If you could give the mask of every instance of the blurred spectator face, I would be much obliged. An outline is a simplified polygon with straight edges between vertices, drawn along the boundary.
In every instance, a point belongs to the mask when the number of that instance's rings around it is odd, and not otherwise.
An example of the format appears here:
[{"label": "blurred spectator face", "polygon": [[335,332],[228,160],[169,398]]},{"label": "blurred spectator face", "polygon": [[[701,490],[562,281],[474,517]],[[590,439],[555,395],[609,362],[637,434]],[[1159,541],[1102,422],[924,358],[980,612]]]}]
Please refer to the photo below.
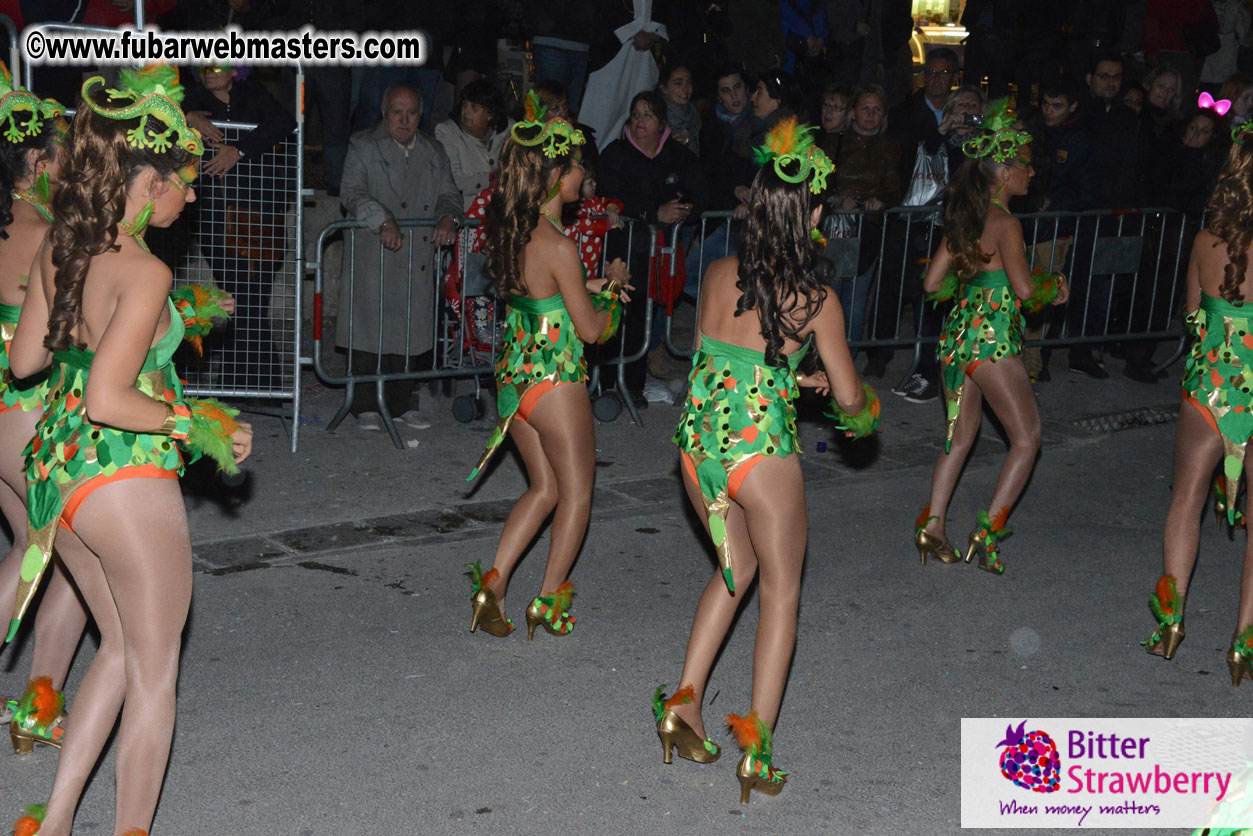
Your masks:
[{"label": "blurred spectator face", "polygon": [[822,100],[821,117],[821,126],[824,133],[839,133],[845,130],[849,121],[849,102],[844,97],[836,95],[828,95]]},{"label": "blurred spectator face", "polygon": [[1127,91],[1123,99],[1123,104],[1138,114],[1142,111],[1143,106],[1145,102],[1145,92],[1136,88],[1134,88]]},{"label": "blurred spectator face", "polygon": [[383,112],[389,136],[401,144],[407,144],[416,134],[421,115],[421,98],[412,91],[402,87],[393,91],[384,103]]},{"label": "blurred spectator face", "polygon": [[1069,121],[1079,107],[1077,102],[1069,102],[1067,96],[1044,96],[1041,105],[1041,111],[1046,127],[1057,127]]},{"label": "blurred spectator face", "polygon": [[885,112],[884,104],[878,95],[870,93],[866,93],[858,97],[854,110],[853,123],[856,132],[864,136],[876,135],[881,129]]},{"label": "blurred spectator face", "polygon": [[1096,99],[1107,102],[1114,100],[1121,87],[1123,76],[1123,69],[1121,63],[1114,61],[1099,61],[1094,71],[1086,76],[1090,94]]},{"label": "blurred spectator face", "polygon": [[569,121],[572,119],[569,108],[569,102],[567,97],[563,97],[548,106],[548,118],[560,118]]},{"label": "blurred spectator face", "polygon": [[230,91],[235,75],[233,69],[229,67],[206,67],[201,72],[201,78],[205,88],[211,92]]},{"label": "blurred spectator face", "polygon": [[691,72],[686,67],[679,67],[672,72],[669,79],[661,88],[663,93],[670,102],[678,107],[686,106],[690,101],[693,89]]},{"label": "blurred spectator face", "polygon": [[1241,122],[1247,120],[1250,114],[1253,114],[1253,86],[1242,92],[1234,101],[1231,110],[1232,118],[1234,122]]},{"label": "blurred spectator face", "polygon": [[663,122],[649,107],[645,101],[637,101],[632,109],[628,125],[632,137],[639,146],[645,149],[654,149],[659,142],[663,129]]},{"label": "blurred spectator face", "polygon": [[1170,109],[1179,90],[1179,81],[1175,76],[1169,73],[1165,73],[1154,80],[1148,91],[1148,101],[1154,106],[1163,110]]},{"label": "blurred spectator face", "polygon": [[480,139],[486,136],[491,126],[491,115],[487,108],[466,100],[462,105],[459,121],[460,127],[467,133]]},{"label": "blurred spectator face", "polygon": [[956,67],[949,61],[941,59],[928,62],[924,71],[924,88],[926,96],[936,101],[940,100],[946,97],[956,78]]},{"label": "blurred spectator face", "polygon": [[737,73],[721,77],[717,80],[716,93],[719,102],[724,110],[732,116],[737,116],[743,112],[747,106],[748,100],[744,79]]},{"label": "blurred spectator face", "polygon": [[767,90],[764,81],[759,81],[756,89],[752,96],[753,115],[758,118],[766,119],[775,112],[780,106],[780,101],[771,97]]},{"label": "blurred spectator face", "polygon": [[1183,139],[1183,144],[1187,147],[1197,149],[1205,148],[1213,139],[1215,132],[1215,121],[1207,115],[1198,114],[1193,117],[1185,128]]}]

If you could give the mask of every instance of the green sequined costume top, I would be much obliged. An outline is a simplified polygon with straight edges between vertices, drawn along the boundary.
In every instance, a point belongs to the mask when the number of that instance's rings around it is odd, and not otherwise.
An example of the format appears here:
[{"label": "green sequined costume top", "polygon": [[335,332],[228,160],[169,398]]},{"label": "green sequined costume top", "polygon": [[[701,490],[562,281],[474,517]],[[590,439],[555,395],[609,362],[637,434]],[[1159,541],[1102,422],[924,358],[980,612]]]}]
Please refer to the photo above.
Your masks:
[{"label": "green sequined costume top", "polygon": [[513,295],[507,307],[503,343],[496,362],[497,402],[498,422],[479,461],[467,481],[473,480],[503,442],[523,400],[530,389],[542,385],[546,387],[569,383],[583,383],[588,379],[583,344],[567,311],[560,293],[543,299],[535,299],[521,295]]},{"label": "green sequined costume top", "polygon": [[701,345],[693,357],[689,393],[673,441],[689,457],[706,506],[708,527],[728,589],[734,591],[731,569],[731,556],[725,528],[733,484],[744,477],[755,456],[786,456],[798,451],[795,400],[799,393],[795,370],[810,348],[811,337],[779,367],[766,365],[764,353],[701,336]]},{"label": "green sequined costume top", "polygon": [[[73,347],[55,352],[45,387],[45,411],[36,427],[36,434],[26,448],[28,532],[28,546],[21,565],[16,606],[7,641],[11,641],[50,559],[61,513],[72,494],[94,477],[112,475],[122,468],[149,464],[182,474],[184,464],[176,442],[168,436],[121,430],[92,423],[87,417],[84,396],[94,353]],[[137,390],[160,402],[184,403],[183,388],[170,359],[184,337],[183,319],[170,301],[171,325],[163,337],[149,350],[135,385]]]},{"label": "green sequined costume top", "polygon": [[981,364],[1019,355],[1022,351],[1023,331],[1022,302],[1013,290],[1005,270],[979,271],[972,279],[961,283],[946,321],[937,349],[941,367],[946,403],[946,453],[950,448],[961,407],[965,380]]},{"label": "green sequined costume top", "polygon": [[[1200,306],[1186,317],[1186,323],[1195,339],[1187,359],[1182,384],[1183,396],[1196,404],[1220,435],[1224,448],[1223,468],[1229,497],[1235,497],[1244,464],[1248,442],[1253,433],[1253,305],[1236,306],[1224,300],[1202,293]],[[1229,503],[1229,517],[1234,518],[1234,501]]]},{"label": "green sequined costume top", "polygon": [[[10,373],[9,351],[21,310],[20,306],[0,305],[0,412],[19,408],[25,412],[42,409],[42,386],[37,384],[24,389],[15,386]],[[41,383],[43,378],[42,374],[38,376]]]}]

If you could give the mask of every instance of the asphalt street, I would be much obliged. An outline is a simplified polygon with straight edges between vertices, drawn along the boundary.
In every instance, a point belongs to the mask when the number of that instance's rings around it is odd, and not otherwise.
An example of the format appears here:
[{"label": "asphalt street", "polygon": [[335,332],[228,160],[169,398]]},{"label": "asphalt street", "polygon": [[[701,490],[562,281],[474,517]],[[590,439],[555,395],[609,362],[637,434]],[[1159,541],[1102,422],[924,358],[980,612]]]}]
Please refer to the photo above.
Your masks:
[{"label": "asphalt street", "polygon": [[[186,485],[195,552],[195,593],[181,670],[178,727],[154,834],[173,836],[369,834],[958,834],[960,718],[1246,716],[1253,687],[1232,688],[1222,659],[1234,625],[1244,535],[1231,539],[1207,518],[1189,601],[1188,637],[1172,663],[1147,655],[1139,645],[1156,626],[1145,602],[1160,571],[1161,523],[1168,506],[1179,366],[1158,386],[1080,378],[1053,360],[1054,381],[1037,387],[1045,424],[1043,452],[1002,554],[1008,571],[998,578],[964,564],[920,566],[911,538],[942,437],[942,406],[904,403],[882,381],[884,423],[878,440],[854,445],[837,443],[812,402],[802,423],[810,534],[796,654],[776,735],[775,762],[792,773],[783,794],[739,805],[734,742],[719,718],[748,710],[756,602],[750,597],[712,674],[703,715],[725,756],[713,765],[662,764],[649,701],[656,685],[676,686],[697,594],[714,569],[712,552],[687,509],[669,440],[679,409],[654,404],[639,428],[624,417],[598,427],[598,480],[590,531],[575,570],[577,628],[569,637],[469,634],[467,562],[490,562],[504,516],[524,483],[516,455],[505,455],[473,486],[464,481],[490,431],[490,420],[457,425],[444,398],[424,398],[429,431],[401,430],[416,446],[397,451],[383,433],[324,429],[338,396],[309,381],[307,423],[295,455],[278,420],[257,417],[257,450],[244,488],[219,491],[205,478]],[[990,494],[1004,448],[993,425],[987,424],[953,502],[950,535],[959,541]],[[41,746],[32,757],[0,757],[0,817],[47,797],[58,753]],[[111,833],[114,783],[110,750],[84,796],[75,834]],[[517,622],[540,580],[547,541],[543,533],[515,576],[506,609]],[[0,688],[19,691],[30,659],[29,635],[0,657]],[[95,645],[87,639],[71,673],[70,692],[85,672]]]}]

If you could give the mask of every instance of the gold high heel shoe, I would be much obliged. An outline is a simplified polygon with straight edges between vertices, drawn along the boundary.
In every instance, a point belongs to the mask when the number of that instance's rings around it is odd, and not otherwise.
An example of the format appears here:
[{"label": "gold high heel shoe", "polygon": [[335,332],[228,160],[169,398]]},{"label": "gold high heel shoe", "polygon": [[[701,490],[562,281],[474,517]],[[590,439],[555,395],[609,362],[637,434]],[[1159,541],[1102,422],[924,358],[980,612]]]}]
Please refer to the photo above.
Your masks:
[{"label": "gold high heel shoe", "polygon": [[497,599],[489,586],[499,578],[499,573],[495,568],[483,575],[480,563],[468,564],[472,581],[472,592],[473,612],[470,632],[474,632],[481,626],[485,632],[497,637],[507,637],[515,628],[511,620],[504,616]]},{"label": "gold high heel shoe", "polygon": [[1011,530],[1005,526],[1010,507],[1006,506],[991,519],[987,511],[979,511],[977,517],[977,527],[970,533],[968,549],[964,561],[970,564],[976,551],[980,551],[979,569],[1001,576],[1006,569],[1000,561],[998,543],[1010,534]]},{"label": "gold high heel shoe", "polygon": [[745,751],[737,767],[736,775],[741,787],[741,804],[749,803],[752,789],[770,796],[779,794],[787,780],[787,772],[771,766],[772,734],[753,710],[746,718],[731,714],[727,715],[727,722],[732,729],[740,745]]},{"label": "gold high heel shoe", "polygon": [[526,619],[528,626],[528,641],[532,640],[537,626],[543,626],[546,631],[555,636],[565,636],[574,629],[576,619],[568,612],[575,590],[574,584],[567,581],[551,594],[534,598],[526,612]]},{"label": "gold high heel shoe", "polygon": [[916,530],[914,543],[920,555],[921,563],[925,565],[928,554],[946,564],[951,564],[961,561],[961,556],[944,538],[925,532],[925,526],[939,517],[933,515],[929,515],[930,505],[928,504],[916,520]]},{"label": "gold high heel shoe", "polygon": [[1167,660],[1173,659],[1175,652],[1185,636],[1182,613],[1183,606],[1177,591],[1175,577],[1164,573],[1156,584],[1154,593],[1150,595],[1150,607],[1159,622],[1159,626],[1147,641],[1141,643],[1151,653],[1155,653],[1160,646],[1162,656]]},{"label": "gold high heel shoe", "polygon": [[1226,658],[1233,685],[1238,687],[1243,678],[1253,678],[1253,666],[1250,661],[1253,657],[1253,625],[1250,625],[1233,637],[1233,646],[1227,653]]},{"label": "gold high heel shoe", "polygon": [[42,743],[59,749],[64,731],[59,725],[64,709],[64,693],[52,689],[50,679],[45,676],[31,680],[21,700],[12,703],[13,715],[9,724],[9,733],[15,754],[28,755],[32,753],[35,743]]},{"label": "gold high heel shoe", "polygon": [[720,747],[707,737],[703,739],[680,717],[671,709],[675,706],[690,703],[695,698],[691,684],[681,689],[668,699],[663,701],[664,683],[655,692],[653,702],[657,731],[663,747],[663,762],[669,765],[672,761],[672,748],[680,757],[699,763],[712,763],[720,758]]}]

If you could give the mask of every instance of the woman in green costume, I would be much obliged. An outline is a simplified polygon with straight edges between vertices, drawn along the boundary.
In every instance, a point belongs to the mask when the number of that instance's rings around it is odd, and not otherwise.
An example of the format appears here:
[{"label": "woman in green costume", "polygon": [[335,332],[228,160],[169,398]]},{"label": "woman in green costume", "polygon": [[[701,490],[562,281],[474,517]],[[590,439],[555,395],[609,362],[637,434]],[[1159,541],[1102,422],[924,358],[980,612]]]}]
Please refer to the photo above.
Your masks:
[{"label": "woman in green costume", "polygon": [[486,214],[485,271],[507,303],[504,340],[496,365],[498,424],[470,480],[478,474],[507,436],[512,438],[522,457],[530,484],[506,520],[491,570],[483,574],[478,563],[471,565],[473,610],[471,632],[480,627],[498,638],[509,635],[515,627],[504,614],[505,592],[515,566],[545,520],[553,515],[549,555],[540,589],[526,610],[529,638],[538,625],[553,635],[568,635],[576,620],[568,613],[574,589],[567,579],[588,525],[595,464],[593,418],[585,385],[587,376],[582,343],[607,341],[618,328],[627,272],[620,259],[608,265],[608,278],[586,279],[576,245],[563,234],[560,220],[563,205],[579,200],[583,174],[579,159],[583,134],[562,118],[548,119],[533,90],[528,93],[526,119],[514,126],[501,158],[500,179]]},{"label": "woman in green costume", "polygon": [[1010,533],[1005,521],[1028,481],[1040,446],[1041,419],[1022,359],[1022,308],[1037,310],[1048,304],[1062,304],[1069,297],[1064,277],[1032,272],[1027,261],[1021,226],[1005,206],[1012,197],[1025,194],[1031,177],[1030,135],[1014,128],[1015,121],[1002,100],[991,105],[981,132],[962,146],[968,158],[952,180],[945,208],[945,234],[927,271],[923,285],[936,301],[954,301],[938,346],[946,404],[946,442],[934,468],[930,501],[916,521],[915,543],[924,564],[929,554],[948,564],[961,559],[944,534],[948,506],[967,457],[980,430],[984,401],[994,411],[1009,437],[1009,448],[988,509],[979,511],[966,554],[967,563],[980,550],[979,567],[998,575],[1004,572],[997,543]]},{"label": "woman in green costume", "polygon": [[15,619],[20,618],[50,554],[53,538],[99,629],[101,645],[78,691],[48,804],[35,806],[15,826],[19,833],[68,836],[82,791],[121,712],[117,735],[115,836],[150,827],[163,780],[173,732],[180,643],[192,588],[191,551],[185,511],[177,480],[187,453],[210,455],[229,470],[250,453],[252,432],[217,405],[185,398],[170,359],[195,312],[170,300],[172,271],[148,251],[141,236],[146,226],[169,226],[195,196],[191,186],[203,144],[177,108],[182,94],[172,67],[122,72],[116,89],[107,89],[99,76],[88,79],[69,136],[61,186],[54,199],[55,221],[32,266],[30,285],[9,354],[12,374],[25,378],[49,367],[45,410],[27,452],[29,542],[22,568]]},{"label": "woman in green costume", "polygon": [[[833,392],[834,416],[847,435],[858,437],[871,433],[878,420],[878,397],[858,379],[845,338],[844,318],[838,301],[825,285],[833,267],[823,257],[816,230],[821,213],[820,195],[835,165],[812,143],[811,130],[790,118],[779,123],[756,154],[760,169],[750,189],[749,210],[739,254],[712,262],[704,276],[698,314],[699,346],[693,360],[689,393],[676,435],[685,490],[717,549],[718,569],[705,586],[697,606],[678,691],[666,700],[658,688],[653,709],[666,763],[675,749],[681,757],[700,762],[716,761],[721,751],[706,734],[700,709],[712,665],[753,580],[760,573],[760,614],[756,639],[750,713],[727,717],[745,751],[737,771],[744,803],[753,789],[773,795],[781,790],[787,774],[771,765],[772,732],[779,712],[795,642],[800,581],[807,540],[807,517],[794,403],[800,385]],[[815,349],[826,371],[806,375],[796,371],[803,357]]]},{"label": "woman in green costume", "polygon": [[[0,64],[0,235],[0,389],[0,506],[14,535],[12,549],[0,565],[0,602],[14,602],[19,582],[19,569],[26,546],[26,487],[24,449],[34,434],[43,406],[39,381],[14,381],[8,371],[8,350],[25,296],[30,266],[51,224],[51,192],[59,174],[63,157],[61,137],[66,128],[60,104],[13,87],[7,68]],[[0,713],[11,715],[10,736],[16,752],[29,753],[36,741],[59,746],[63,683],[86,623],[86,609],[59,561],[54,562],[50,582],[35,620],[31,670],[25,695],[0,705]],[[37,711],[35,706],[49,698],[56,710]]]},{"label": "woman in green costume", "polygon": [[[1181,407],[1176,435],[1172,500],[1164,529],[1164,569],[1149,603],[1160,625],[1145,643],[1149,652],[1171,659],[1184,636],[1183,618],[1186,595],[1198,552],[1199,520],[1215,467],[1221,462],[1227,497],[1234,499],[1245,464],[1246,452],[1253,429],[1253,282],[1249,282],[1249,255],[1253,245],[1253,123],[1246,123],[1232,131],[1234,143],[1208,206],[1208,227],[1196,234],[1186,275],[1187,321],[1194,339],[1184,372]],[[1246,545],[1235,635],[1226,657],[1234,686],[1250,676],[1250,663],[1253,659],[1253,541],[1251,537]],[[1235,521],[1234,501],[1224,510]]]}]

